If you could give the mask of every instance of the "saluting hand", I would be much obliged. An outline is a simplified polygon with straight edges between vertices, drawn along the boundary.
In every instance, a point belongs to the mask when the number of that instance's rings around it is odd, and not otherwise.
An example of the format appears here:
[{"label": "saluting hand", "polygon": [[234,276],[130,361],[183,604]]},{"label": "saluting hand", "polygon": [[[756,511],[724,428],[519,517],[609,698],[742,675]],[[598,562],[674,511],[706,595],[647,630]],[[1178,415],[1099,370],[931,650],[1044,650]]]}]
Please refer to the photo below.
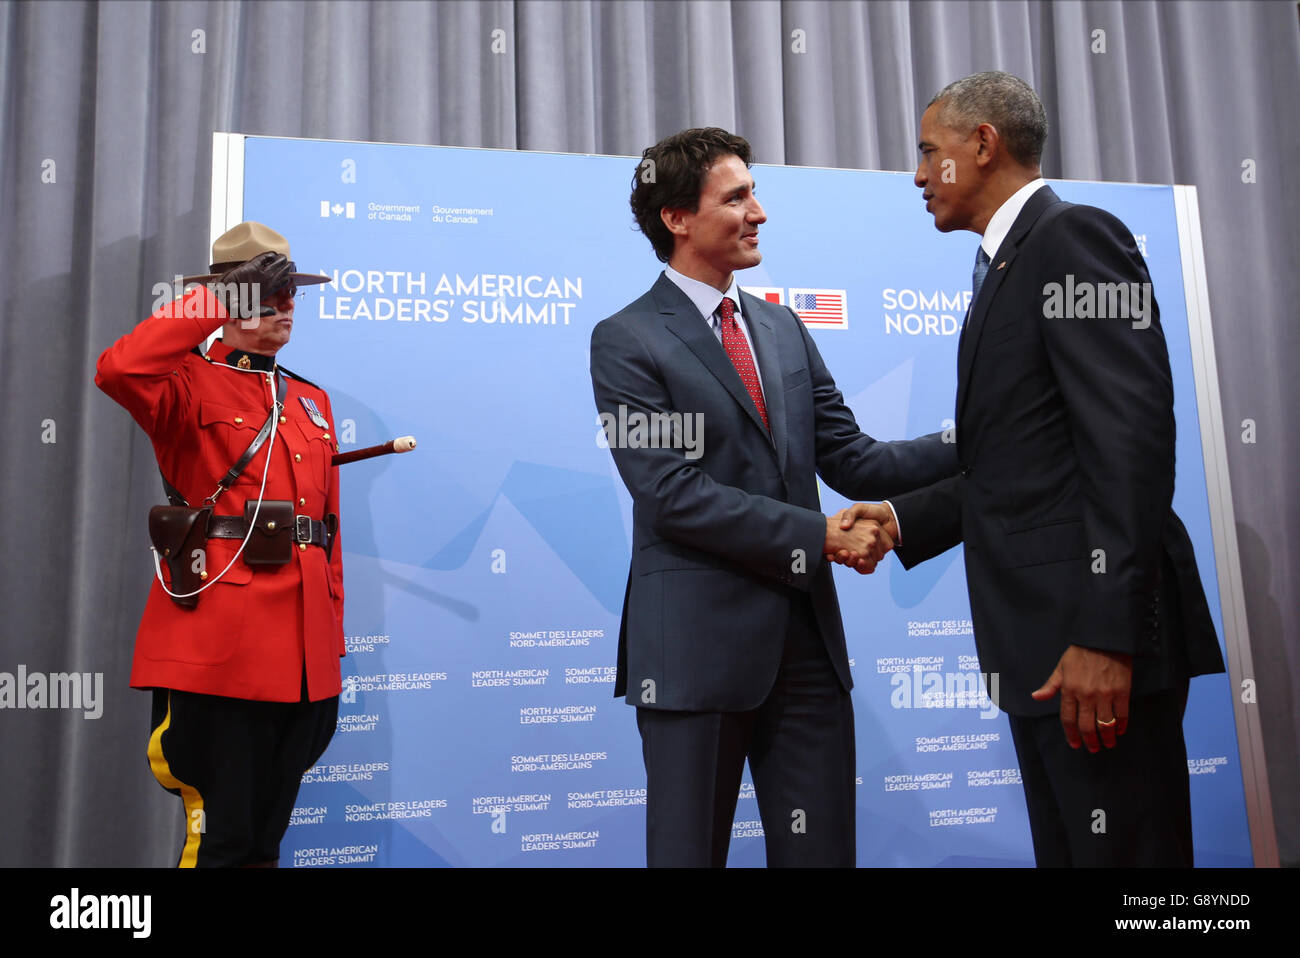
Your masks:
[{"label": "saluting hand", "polygon": [[278,291],[292,281],[292,266],[283,254],[267,251],[230,269],[217,280],[214,293],[220,300],[231,318],[249,319],[253,317],[252,304],[257,303],[260,307],[255,315],[264,316],[274,315],[275,309],[259,305],[273,298]]}]

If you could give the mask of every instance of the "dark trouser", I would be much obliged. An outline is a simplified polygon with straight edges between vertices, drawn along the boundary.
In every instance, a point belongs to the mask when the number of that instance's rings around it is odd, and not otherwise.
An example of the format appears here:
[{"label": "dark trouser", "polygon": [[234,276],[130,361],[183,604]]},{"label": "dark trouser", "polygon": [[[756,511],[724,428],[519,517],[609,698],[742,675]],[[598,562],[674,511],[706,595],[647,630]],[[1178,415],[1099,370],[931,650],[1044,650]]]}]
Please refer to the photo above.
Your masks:
[{"label": "dark trouser", "polygon": [[299,703],[262,702],[165,689],[154,689],[152,730],[148,752],[152,771],[162,786],[183,799],[186,816],[186,839],[178,864],[182,867],[213,867],[272,864],[279,856],[279,846],[290,819],[303,773],[321,756],[336,729],[338,696],[316,702],[307,702],[305,686]]},{"label": "dark trouser", "polygon": [[764,832],[768,866],[853,866],[855,862],[855,748],[851,698],[837,681],[809,603],[796,600],[777,681],[764,704],[748,712],[683,712],[637,709],[647,775],[647,864],[651,866],[725,866],[743,766],[748,756]]},{"label": "dark trouser", "polygon": [[1008,716],[1022,776],[1037,866],[1193,867],[1193,856],[1189,782],[1182,724],[1188,690],[1185,680],[1178,688],[1131,699],[1128,732],[1118,738],[1116,747],[1094,753],[1069,747],[1057,714],[1039,717]]}]

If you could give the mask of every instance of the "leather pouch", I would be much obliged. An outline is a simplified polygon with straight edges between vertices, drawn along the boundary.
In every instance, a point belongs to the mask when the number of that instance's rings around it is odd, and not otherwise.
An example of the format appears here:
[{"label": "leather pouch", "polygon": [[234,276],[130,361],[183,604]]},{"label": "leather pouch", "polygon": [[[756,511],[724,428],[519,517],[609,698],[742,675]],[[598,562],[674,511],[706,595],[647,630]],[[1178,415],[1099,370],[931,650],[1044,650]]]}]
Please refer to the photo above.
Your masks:
[{"label": "leather pouch", "polygon": [[[208,519],[213,510],[212,506],[195,507],[165,505],[151,507],[148,519],[149,533],[152,544],[167,565],[170,575],[170,591],[184,594],[194,592],[203,584],[199,574],[205,566],[194,553],[205,550]],[[171,596],[173,602],[183,608],[192,609],[197,606],[199,595]]]},{"label": "leather pouch", "polygon": [[244,517],[250,524],[256,511],[257,521],[244,552],[243,559],[249,566],[283,565],[291,560],[294,541],[294,503],[286,500],[263,500],[259,510],[255,499],[245,503]]}]

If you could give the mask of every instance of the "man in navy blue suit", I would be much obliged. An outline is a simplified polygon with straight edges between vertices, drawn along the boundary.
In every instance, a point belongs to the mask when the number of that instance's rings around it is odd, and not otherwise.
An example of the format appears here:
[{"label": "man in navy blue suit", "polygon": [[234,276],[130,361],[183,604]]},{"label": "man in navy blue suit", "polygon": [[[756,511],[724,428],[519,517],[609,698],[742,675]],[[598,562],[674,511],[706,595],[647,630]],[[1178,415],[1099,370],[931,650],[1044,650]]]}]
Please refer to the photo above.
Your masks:
[{"label": "man in navy blue suit", "polygon": [[595,398],[616,464],[634,502],[632,557],[620,631],[616,693],[636,708],[647,774],[647,858],[650,865],[725,865],[743,764],[749,760],[765,834],[768,865],[852,865],[855,860],[855,759],[850,672],[838,602],[826,554],[846,552],[866,556],[858,571],[870,571],[893,543],[876,522],[864,520],[847,530],[820,510],[816,476],[850,499],[880,499],[926,485],[956,472],[955,449],[937,434],[908,442],[878,442],[860,431],[803,324],[791,310],[740,291],[734,272],[760,263],[759,228],[766,220],[749,171],[750,146],[743,138],[712,128],[682,131],[645,150],[633,178],[631,205],[639,227],[667,267],[647,293],[592,330],[591,369]]},{"label": "man in navy blue suit", "polygon": [[963,542],[975,641],[983,673],[1000,675],[1000,706],[1007,712],[1024,786],[1036,859],[1039,866],[1192,866],[1193,858],[1188,772],[1182,724],[1190,677],[1224,668],[1188,535],[1171,507],[1175,479],[1173,389],[1168,354],[1147,268],[1126,225],[1104,210],[1062,202],[1040,176],[1039,163],[1048,132],[1045,110],[1029,84],[1006,73],[988,72],[958,80],[936,95],[922,115],[916,183],[939,231],[969,230],[982,235],[973,278],[974,295],[959,342],[956,405],[958,474],[929,488],[892,499],[897,525],[877,505],[853,507],[852,514],[883,519],[906,569]]}]

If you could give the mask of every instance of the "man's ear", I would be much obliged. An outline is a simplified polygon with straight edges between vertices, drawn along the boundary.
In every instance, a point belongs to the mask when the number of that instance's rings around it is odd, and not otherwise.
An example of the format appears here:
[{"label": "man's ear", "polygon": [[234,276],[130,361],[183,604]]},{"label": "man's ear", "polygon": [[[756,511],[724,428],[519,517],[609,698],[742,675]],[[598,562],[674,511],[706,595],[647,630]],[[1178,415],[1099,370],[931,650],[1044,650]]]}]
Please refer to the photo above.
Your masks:
[{"label": "man's ear", "polygon": [[685,216],[690,212],[683,209],[664,206],[660,210],[661,221],[674,236],[683,237],[687,235],[687,229],[685,223]]},{"label": "man's ear", "polygon": [[992,162],[1001,153],[1001,142],[1000,135],[997,130],[992,124],[986,122],[979,124],[975,131],[977,139],[977,151],[975,159],[977,165],[984,166]]}]

